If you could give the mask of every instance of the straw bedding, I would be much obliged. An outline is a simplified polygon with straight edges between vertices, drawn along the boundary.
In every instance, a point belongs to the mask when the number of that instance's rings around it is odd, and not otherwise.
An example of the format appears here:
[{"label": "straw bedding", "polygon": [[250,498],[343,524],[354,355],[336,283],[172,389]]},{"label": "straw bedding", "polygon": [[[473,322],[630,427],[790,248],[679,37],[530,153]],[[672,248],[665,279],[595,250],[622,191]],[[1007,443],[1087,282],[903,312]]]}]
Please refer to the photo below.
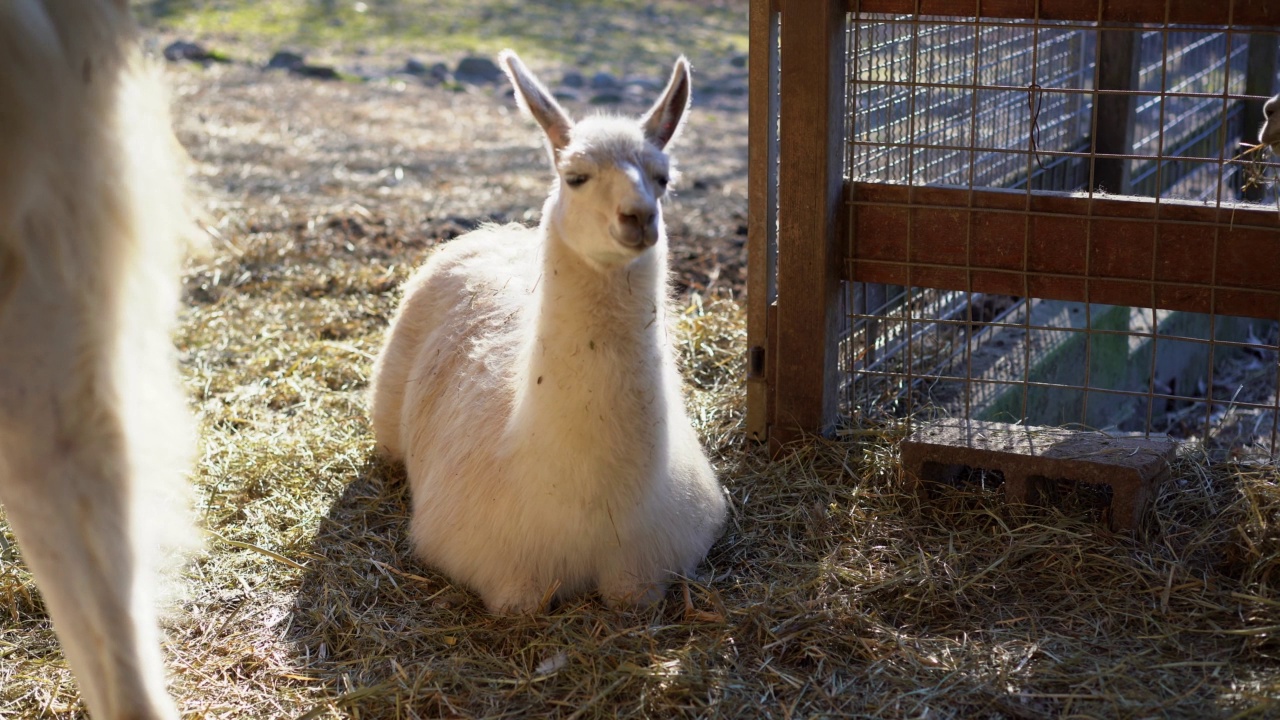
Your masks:
[{"label": "straw bedding", "polygon": [[[191,271],[192,286],[217,274],[233,278],[270,256],[288,272],[253,281],[216,303],[192,303],[179,341],[204,430],[204,454],[195,478],[211,539],[180,580],[185,596],[169,621],[168,653],[183,708],[197,717],[975,717],[1264,717],[1280,711],[1280,488],[1274,466],[1215,465],[1190,450],[1183,453],[1140,538],[1114,536],[1082,513],[1014,514],[989,490],[956,491],[924,506],[901,492],[893,426],[861,428],[840,443],[813,439],[776,461],[740,440],[743,312],[734,300],[693,298],[674,329],[692,385],[688,402],[732,496],[733,519],[701,573],[649,613],[619,614],[589,596],[533,617],[497,618],[486,615],[478,599],[413,561],[405,541],[407,504],[403,472],[375,459],[360,395],[403,266],[383,266],[358,250],[341,259],[342,231],[331,228],[293,243],[274,236]],[[8,548],[0,572],[0,717],[38,716],[75,708],[75,697],[30,578]]]},{"label": "straw bedding", "polygon": [[[271,184],[254,173],[292,171],[284,155],[263,171],[245,151],[241,179],[265,187],[248,206],[214,193],[211,213],[217,248],[187,270],[188,301],[178,338],[187,386],[203,431],[203,454],[193,476],[209,540],[176,581],[181,597],[166,621],[174,692],[191,718],[560,717],[564,718],[747,717],[1020,718],[1279,717],[1280,695],[1280,482],[1274,465],[1216,463],[1191,448],[1183,451],[1139,538],[1112,535],[1080,507],[1015,514],[990,488],[959,489],[925,505],[903,493],[895,446],[904,428],[894,425],[853,428],[839,441],[810,440],[776,460],[741,439],[745,315],[731,288],[682,294],[675,334],[690,383],[689,408],[731,495],[732,519],[701,571],[650,612],[614,613],[590,596],[530,617],[491,618],[477,598],[415,562],[406,544],[407,500],[403,471],[377,460],[365,419],[363,392],[400,282],[435,242],[409,196],[371,194],[359,205],[334,199],[344,190],[319,184],[305,203],[271,202]],[[82,716],[81,708],[34,586],[0,516],[0,718]],[[208,135],[217,115],[200,80],[183,96],[212,119],[187,119],[184,133]],[[732,218],[697,195],[670,212]],[[325,135],[297,132],[299,157],[326,152]],[[522,174],[542,173],[538,148],[523,140],[511,156],[532,158]],[[225,102],[247,115],[265,111],[231,92]],[[511,179],[509,189],[537,198],[542,184]],[[510,122],[501,131],[528,139],[530,128]],[[196,153],[197,169],[222,161]]]}]

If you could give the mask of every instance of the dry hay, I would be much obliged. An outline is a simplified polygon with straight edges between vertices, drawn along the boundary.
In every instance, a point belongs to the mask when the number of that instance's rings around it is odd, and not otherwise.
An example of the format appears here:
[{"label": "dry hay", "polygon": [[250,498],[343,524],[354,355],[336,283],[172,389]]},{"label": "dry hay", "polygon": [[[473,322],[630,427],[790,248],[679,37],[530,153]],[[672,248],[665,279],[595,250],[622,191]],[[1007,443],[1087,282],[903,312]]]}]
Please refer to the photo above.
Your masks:
[{"label": "dry hay", "polygon": [[[1276,164],[1274,154],[1268,145],[1242,143],[1240,151],[1229,161],[1239,167],[1242,189],[1262,197],[1278,184],[1275,174]],[[1277,208],[1280,211],[1280,196],[1276,196]]]},{"label": "dry hay", "polygon": [[[378,242],[351,243],[349,225],[320,218],[291,228],[249,236],[189,273],[190,304],[179,340],[190,391],[203,420],[204,453],[195,479],[211,539],[185,573],[185,597],[170,621],[168,652],[177,695],[192,717],[875,717],[1240,717],[1280,712],[1280,491],[1274,466],[1211,465],[1192,451],[1183,455],[1141,539],[1112,535],[1079,513],[1014,514],[988,492],[953,493],[925,507],[900,492],[894,428],[860,428],[843,442],[811,441],[776,462],[740,440],[743,312],[731,299],[692,300],[674,330],[693,386],[689,403],[734,499],[731,523],[699,577],[651,612],[614,613],[589,596],[535,617],[491,618],[475,597],[415,562],[406,548],[406,491],[401,470],[376,460],[362,409],[367,372],[400,282],[423,249],[383,250]],[[30,578],[8,550],[0,572],[0,717],[39,717],[76,708],[76,698]]]},{"label": "dry hay", "polygon": [[[741,439],[744,313],[729,297],[686,298],[674,332],[690,379],[690,407],[733,498],[731,523],[697,578],[650,612],[614,613],[589,596],[533,617],[491,618],[476,598],[415,561],[406,547],[406,491],[402,471],[376,460],[363,409],[369,368],[396,298],[395,289],[434,241],[401,202],[340,201],[352,188],[323,185],[305,206],[229,207],[218,251],[188,269],[186,309],[178,339],[189,394],[203,426],[203,456],[193,476],[210,540],[181,577],[182,598],[168,621],[168,659],[182,710],[194,718],[481,717],[647,718],[654,717],[1259,717],[1280,715],[1280,484],[1274,465],[1215,464],[1193,451],[1183,453],[1140,538],[1111,535],[1080,511],[1015,514],[989,491],[954,492],[926,506],[901,492],[895,426],[852,428],[841,442],[810,441],[775,462]],[[44,609],[0,521],[0,719],[82,715]],[[259,153],[262,178],[287,164]],[[524,127],[520,152],[540,161]],[[282,81],[267,80],[278,98],[290,98]],[[317,115],[300,104],[294,125]],[[232,75],[220,95],[235,102]],[[264,195],[290,192],[271,181]],[[204,85],[183,98],[199,104]]]}]

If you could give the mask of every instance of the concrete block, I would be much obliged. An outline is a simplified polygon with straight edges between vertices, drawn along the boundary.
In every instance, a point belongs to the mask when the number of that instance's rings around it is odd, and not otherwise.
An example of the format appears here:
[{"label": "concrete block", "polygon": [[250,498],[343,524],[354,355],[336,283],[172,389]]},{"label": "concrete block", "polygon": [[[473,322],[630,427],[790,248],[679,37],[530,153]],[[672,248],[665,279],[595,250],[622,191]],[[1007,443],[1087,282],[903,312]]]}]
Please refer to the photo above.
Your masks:
[{"label": "concrete block", "polygon": [[1112,490],[1108,517],[1112,530],[1136,530],[1158,484],[1169,477],[1169,464],[1176,452],[1177,443],[1165,438],[1147,438],[1059,428],[1027,426],[969,420],[945,420],[922,427],[901,443],[901,458],[907,485],[922,498],[928,498],[930,486],[946,483],[960,466],[1003,473],[1005,498],[1010,504],[1042,504],[1049,486],[1060,479],[1092,486],[1107,486]]}]

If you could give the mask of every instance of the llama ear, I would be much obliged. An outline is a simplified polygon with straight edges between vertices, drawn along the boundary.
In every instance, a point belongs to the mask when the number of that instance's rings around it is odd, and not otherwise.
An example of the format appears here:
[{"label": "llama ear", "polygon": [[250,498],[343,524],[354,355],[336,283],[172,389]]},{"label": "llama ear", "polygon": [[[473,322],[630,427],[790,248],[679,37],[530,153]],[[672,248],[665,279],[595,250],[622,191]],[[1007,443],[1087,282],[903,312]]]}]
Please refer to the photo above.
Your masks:
[{"label": "llama ear", "polygon": [[685,56],[681,56],[676,62],[670,79],[662,96],[641,119],[646,137],[661,150],[680,132],[687,113],[691,91],[690,68]]},{"label": "llama ear", "polygon": [[569,142],[569,135],[573,122],[567,113],[555,100],[551,94],[527,68],[512,50],[506,49],[499,54],[499,61],[512,83],[519,105],[531,115],[542,127],[551,145],[553,160]]}]

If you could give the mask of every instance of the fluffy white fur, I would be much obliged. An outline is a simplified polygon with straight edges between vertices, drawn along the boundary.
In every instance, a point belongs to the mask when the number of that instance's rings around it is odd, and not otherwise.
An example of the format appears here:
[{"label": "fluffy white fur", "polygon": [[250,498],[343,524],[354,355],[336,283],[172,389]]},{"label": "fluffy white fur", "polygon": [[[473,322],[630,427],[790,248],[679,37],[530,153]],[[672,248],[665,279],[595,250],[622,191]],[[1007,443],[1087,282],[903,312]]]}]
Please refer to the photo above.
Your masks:
[{"label": "fluffy white fur", "polygon": [[140,66],[126,0],[3,0],[0,4],[0,304],[0,501],[43,595],[86,705],[94,719],[178,717],[166,692],[156,617],[158,549],[185,538],[184,470],[192,443],[169,336],[178,298],[182,200],[166,100],[153,73]]},{"label": "fluffy white fur", "polygon": [[1280,94],[1269,99],[1264,106],[1264,114],[1265,122],[1259,133],[1259,142],[1270,147],[1274,150],[1280,151]]},{"label": "fluffy white fur", "polygon": [[371,414],[377,441],[390,457],[405,461],[412,493],[412,538],[420,559],[477,591],[492,612],[533,612],[549,599],[597,589],[610,605],[649,604],[661,598],[672,575],[692,573],[720,532],[726,515],[726,501],[684,409],[680,376],[667,335],[668,259],[660,202],[672,169],[663,148],[678,133],[689,104],[689,65],[681,58],[662,97],[641,120],[594,116],[575,124],[512,52],[500,56],[522,105],[545,130],[557,177],[538,228],[489,226],[458,238],[435,252],[410,280],[374,372]]}]

